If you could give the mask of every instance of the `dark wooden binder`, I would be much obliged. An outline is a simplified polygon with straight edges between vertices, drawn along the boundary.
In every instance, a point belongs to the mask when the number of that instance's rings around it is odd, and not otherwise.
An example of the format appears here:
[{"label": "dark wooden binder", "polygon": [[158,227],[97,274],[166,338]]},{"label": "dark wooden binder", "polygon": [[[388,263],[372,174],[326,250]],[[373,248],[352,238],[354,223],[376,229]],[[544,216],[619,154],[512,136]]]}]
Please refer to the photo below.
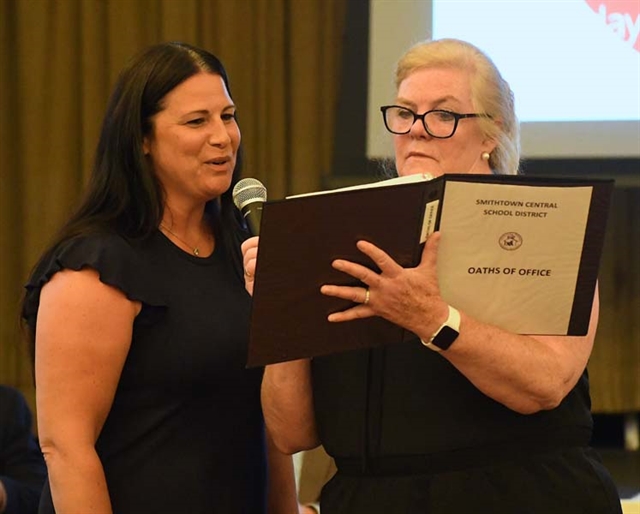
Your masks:
[{"label": "dark wooden binder", "polygon": [[356,280],[331,268],[333,259],[342,258],[376,268],[356,247],[356,241],[364,239],[383,249],[403,267],[418,265],[422,249],[421,237],[427,204],[438,205],[433,229],[438,230],[448,182],[462,182],[561,187],[586,186],[593,187],[572,314],[568,334],[586,333],[604,236],[609,200],[613,185],[613,180],[576,180],[515,176],[473,175],[447,175],[432,180],[370,188],[339,191],[267,202],[263,208],[251,320],[248,367],[388,344],[400,343],[414,336],[398,326],[377,317],[342,323],[328,323],[327,314],[349,308],[351,302],[322,295],[319,288],[324,284],[360,285]]}]

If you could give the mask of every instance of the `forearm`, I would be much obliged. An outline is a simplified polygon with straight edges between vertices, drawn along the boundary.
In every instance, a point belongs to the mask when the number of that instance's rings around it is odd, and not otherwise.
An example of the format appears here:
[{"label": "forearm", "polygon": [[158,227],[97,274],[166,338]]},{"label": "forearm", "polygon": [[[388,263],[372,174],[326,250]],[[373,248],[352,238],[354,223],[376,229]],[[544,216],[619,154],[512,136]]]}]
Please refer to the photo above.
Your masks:
[{"label": "forearm", "polygon": [[[587,335],[578,337],[562,336],[530,336],[513,333],[475,319],[461,312],[460,335],[449,348],[441,354],[476,387],[487,396],[517,412],[527,414],[554,408],[561,402],[576,384],[585,369],[593,346],[599,315],[599,302],[596,288],[592,309]],[[422,314],[429,323],[423,326],[415,321],[416,332],[422,340],[428,340],[445,319],[435,319],[430,313],[446,310],[446,302],[435,297],[431,301],[430,309],[423,310]]]},{"label": "forearm", "polygon": [[[599,315],[599,302],[597,288],[593,302],[590,321],[587,334],[583,336],[535,336],[519,335],[479,321],[461,312],[460,335],[448,349],[440,354],[454,366],[476,387],[486,395],[516,412],[527,414],[554,408],[562,401],[575,385],[586,367],[594,342]],[[416,332],[422,340],[428,340],[443,320],[438,320],[435,326],[426,309],[423,315],[432,323],[422,326],[415,324]],[[439,308],[447,305],[441,300],[431,303]]]},{"label": "forearm", "polygon": [[266,367],[262,385],[262,404],[267,428],[272,437],[275,444],[282,452],[289,454],[306,449],[316,447],[319,443],[315,422],[309,360],[298,360],[294,361],[270,365]]},{"label": "forearm", "polygon": [[76,450],[71,453],[67,453],[45,449],[44,453],[49,473],[49,479],[54,506],[57,514],[112,514],[112,509],[103,468],[99,458],[94,450],[86,451]]},{"label": "forearm", "polygon": [[556,407],[575,385],[586,366],[593,342],[587,337],[533,337],[514,334],[464,316],[459,337],[450,348],[441,355],[448,360],[483,393],[515,411],[526,414]]}]

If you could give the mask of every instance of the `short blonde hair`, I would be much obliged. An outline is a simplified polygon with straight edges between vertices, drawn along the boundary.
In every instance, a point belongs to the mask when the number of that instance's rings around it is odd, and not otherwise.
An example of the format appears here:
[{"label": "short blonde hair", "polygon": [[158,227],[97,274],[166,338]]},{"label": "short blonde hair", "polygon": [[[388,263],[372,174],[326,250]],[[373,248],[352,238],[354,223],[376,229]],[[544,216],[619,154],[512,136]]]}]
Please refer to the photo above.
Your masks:
[{"label": "short blonde hair", "polygon": [[395,81],[397,90],[403,80],[416,70],[437,67],[452,67],[468,71],[471,78],[471,91],[474,111],[490,115],[492,119],[484,118],[479,119],[480,126],[486,137],[496,142],[496,147],[492,153],[489,162],[492,169],[499,174],[517,174],[519,169],[520,155],[520,144],[519,125],[515,112],[513,93],[509,85],[502,77],[496,66],[486,54],[470,43],[456,39],[425,40],[413,46],[402,56],[397,65]]}]

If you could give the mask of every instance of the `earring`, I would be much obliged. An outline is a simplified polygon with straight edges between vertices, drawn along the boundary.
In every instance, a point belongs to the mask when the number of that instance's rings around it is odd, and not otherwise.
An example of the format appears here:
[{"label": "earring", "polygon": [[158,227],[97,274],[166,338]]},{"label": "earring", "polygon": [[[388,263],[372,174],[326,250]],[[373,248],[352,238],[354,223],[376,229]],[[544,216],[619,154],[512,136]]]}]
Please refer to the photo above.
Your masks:
[{"label": "earring", "polygon": [[491,155],[490,154],[489,152],[484,152],[481,154],[481,158],[486,161],[488,161],[489,160]]}]

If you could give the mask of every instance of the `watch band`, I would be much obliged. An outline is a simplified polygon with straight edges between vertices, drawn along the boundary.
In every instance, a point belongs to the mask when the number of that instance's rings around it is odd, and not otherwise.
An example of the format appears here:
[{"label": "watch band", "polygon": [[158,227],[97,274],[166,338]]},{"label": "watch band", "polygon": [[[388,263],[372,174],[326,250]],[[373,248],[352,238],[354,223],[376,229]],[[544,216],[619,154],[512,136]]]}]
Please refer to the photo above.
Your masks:
[{"label": "watch band", "polygon": [[447,320],[445,321],[428,341],[421,340],[424,346],[434,351],[440,352],[449,348],[458,337],[461,319],[459,311],[450,305],[448,307],[449,311]]}]

